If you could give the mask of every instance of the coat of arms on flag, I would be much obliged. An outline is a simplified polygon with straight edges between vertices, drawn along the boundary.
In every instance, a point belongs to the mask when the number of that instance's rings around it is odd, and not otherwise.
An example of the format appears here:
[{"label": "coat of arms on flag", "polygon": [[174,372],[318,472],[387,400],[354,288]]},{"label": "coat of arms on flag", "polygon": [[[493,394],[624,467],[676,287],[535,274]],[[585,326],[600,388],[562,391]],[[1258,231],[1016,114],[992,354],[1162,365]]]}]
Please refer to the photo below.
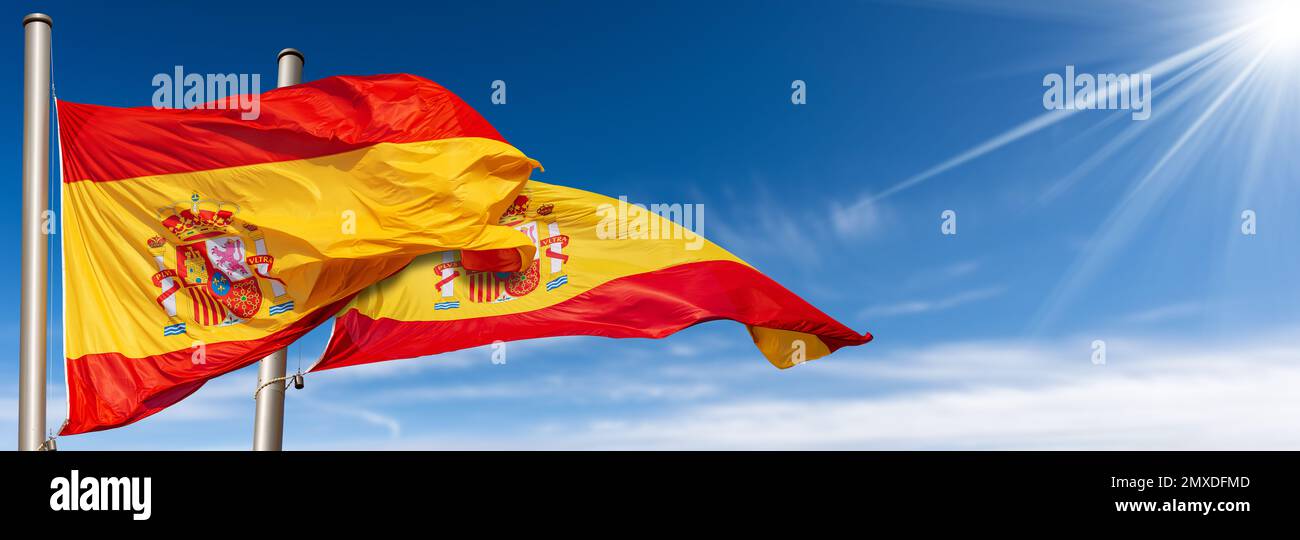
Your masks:
[{"label": "coat of arms on flag", "polygon": [[[174,250],[168,250],[169,242],[162,236],[151,237],[146,243],[159,271],[150,279],[162,290],[156,300],[169,318],[163,329],[164,335],[185,334],[187,321],[203,326],[224,326],[242,323],[258,314],[264,297],[259,277],[270,282],[273,304],[268,309],[268,315],[278,315],[294,308],[282,281],[269,275],[275,259],[266,252],[265,240],[256,226],[247,223],[234,227],[239,207],[232,202],[203,200],[195,193],[187,203],[179,201],[159,210],[159,222],[174,239]],[[182,290],[189,310],[178,309],[177,296]],[[166,262],[169,251],[174,253],[174,267],[169,267]],[[250,244],[255,252],[250,255],[247,248]],[[248,241],[239,232],[243,228]]]},{"label": "coat of arms on flag", "polygon": [[515,228],[530,239],[536,249],[532,262],[523,271],[513,272],[464,271],[463,265],[457,259],[458,253],[450,251],[438,254],[442,262],[434,266],[436,295],[435,311],[460,308],[460,298],[475,303],[495,303],[506,302],[526,296],[538,289],[545,279],[544,290],[549,292],[568,282],[563,272],[568,256],[564,252],[571,239],[561,233],[559,225],[551,214],[554,209],[553,203],[544,204],[532,210],[530,197],[525,194],[517,197],[499,220],[499,224]]}]

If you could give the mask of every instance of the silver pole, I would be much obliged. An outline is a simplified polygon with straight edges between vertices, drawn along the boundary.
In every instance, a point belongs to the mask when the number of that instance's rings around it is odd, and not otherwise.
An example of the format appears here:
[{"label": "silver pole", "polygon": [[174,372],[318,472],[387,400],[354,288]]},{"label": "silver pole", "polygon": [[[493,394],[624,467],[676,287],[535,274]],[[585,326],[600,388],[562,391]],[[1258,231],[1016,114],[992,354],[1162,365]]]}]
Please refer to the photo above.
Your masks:
[{"label": "silver pole", "polygon": [[[282,451],[283,435],[284,403],[285,385],[283,381],[286,374],[286,350],[279,350],[261,360],[259,368],[258,389],[256,395],[256,406],[253,449],[257,451]],[[300,51],[288,47],[278,54],[277,88],[300,84],[305,57]]]},{"label": "silver pole", "polygon": [[45,438],[46,420],[46,354],[48,239],[43,233],[43,213],[48,210],[49,102],[52,18],[44,14],[32,13],[23,18],[25,37],[24,84],[24,104],[22,246],[20,346],[19,450],[30,451],[42,449]]}]

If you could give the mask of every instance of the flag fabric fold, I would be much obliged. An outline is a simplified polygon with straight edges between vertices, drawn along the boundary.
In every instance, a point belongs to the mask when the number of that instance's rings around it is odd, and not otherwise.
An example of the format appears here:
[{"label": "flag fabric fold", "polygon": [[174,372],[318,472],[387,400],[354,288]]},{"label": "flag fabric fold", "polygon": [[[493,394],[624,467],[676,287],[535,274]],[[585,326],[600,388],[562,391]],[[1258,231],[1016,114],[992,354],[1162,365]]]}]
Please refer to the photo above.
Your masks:
[{"label": "flag fabric fold", "polygon": [[286,345],[336,313],[360,290],[393,274],[422,254],[452,250],[514,253],[518,261],[532,260],[536,247],[526,235],[495,221],[519,194],[536,162],[507,143],[479,114],[442,86],[413,75],[334,77],[260,94],[260,116],[246,121],[239,110],[124,108],[58,102],[62,160],[65,345],[69,411],[64,435],[130,424],[186,397],[211,377],[243,367]]},{"label": "flag fabric fold", "polygon": [[571,335],[660,338],[701,322],[728,318],[745,324],[761,353],[775,366],[783,368],[827,355],[842,347],[864,344],[872,338],[844,326],[736,257],[660,213],[589,192],[532,180],[499,221],[526,234],[537,247],[536,255],[524,271],[500,273],[465,270],[460,253],[452,250],[422,255],[401,272],[361,292],[336,318],[329,345],[312,371],[376,362],[424,356],[501,341]]}]

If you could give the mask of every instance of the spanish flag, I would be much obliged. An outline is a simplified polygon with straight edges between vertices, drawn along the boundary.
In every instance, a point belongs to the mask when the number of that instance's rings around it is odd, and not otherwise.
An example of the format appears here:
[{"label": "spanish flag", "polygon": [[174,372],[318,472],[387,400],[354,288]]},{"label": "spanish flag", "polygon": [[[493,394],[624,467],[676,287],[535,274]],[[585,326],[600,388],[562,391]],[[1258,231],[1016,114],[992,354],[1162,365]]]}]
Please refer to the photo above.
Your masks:
[{"label": "spanish flag", "polygon": [[683,226],[691,213],[680,207],[648,208],[584,191],[532,180],[498,222],[524,233],[538,250],[524,271],[501,273],[466,270],[457,251],[449,250],[420,256],[409,267],[359,294],[336,319],[330,342],[313,371],[388,360],[418,357],[501,341],[571,335],[660,338],[706,320],[728,319],[744,323],[761,353],[778,368],[784,368],[871,340],[838,322],[733,255]]},{"label": "spanish flag", "polygon": [[69,409],[63,435],[121,426],[142,419],[190,395],[209,378],[243,367],[284,346],[337,313],[357,292],[397,272],[421,254],[451,250],[517,254],[516,262],[534,259],[535,243],[515,229],[495,222],[517,196],[537,163],[504,141],[499,133],[459,98],[432,82],[412,75],[335,77],[260,94],[260,115],[251,120],[243,110],[124,108],[57,102],[63,169],[62,183],[66,366]]}]

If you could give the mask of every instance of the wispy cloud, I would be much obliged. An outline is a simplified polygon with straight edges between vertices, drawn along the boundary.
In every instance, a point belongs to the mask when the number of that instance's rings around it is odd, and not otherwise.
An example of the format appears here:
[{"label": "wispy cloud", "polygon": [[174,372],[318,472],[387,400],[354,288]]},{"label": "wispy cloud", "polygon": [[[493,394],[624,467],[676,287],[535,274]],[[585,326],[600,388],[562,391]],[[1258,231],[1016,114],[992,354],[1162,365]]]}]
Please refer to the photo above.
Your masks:
[{"label": "wispy cloud", "polygon": [[882,219],[880,203],[874,199],[863,198],[848,205],[844,205],[837,203],[833,204],[830,211],[831,223],[835,232],[842,238],[853,240],[859,240],[872,234],[880,227]]},{"label": "wispy cloud", "polygon": [[958,261],[934,268],[916,270],[905,280],[899,285],[899,289],[910,290],[925,288],[947,283],[974,274],[983,266],[983,261],[976,259]]},{"label": "wispy cloud", "polygon": [[1130,323],[1153,323],[1193,316],[1202,311],[1202,304],[1194,302],[1176,303],[1127,314],[1123,320]]},{"label": "wispy cloud", "polygon": [[966,291],[940,299],[919,299],[872,306],[861,311],[861,318],[878,318],[908,315],[945,310],[969,303],[985,300],[1001,295],[1006,289],[1000,287],[989,287]]},{"label": "wispy cloud", "polygon": [[733,195],[727,202],[727,208],[748,209],[742,214],[729,214],[726,219],[711,213],[705,236],[743,257],[751,257],[778,252],[783,260],[798,260],[804,266],[816,266],[824,257],[825,239],[837,235],[858,240],[874,236],[879,232],[883,223],[882,205],[869,201],[857,203],[850,208],[833,204],[810,210],[803,205],[792,205],[773,194],[761,184],[755,184],[745,197]]},{"label": "wispy cloud", "polygon": [[391,439],[398,439],[401,435],[402,425],[395,417],[372,410],[351,405],[343,405],[305,398],[299,398],[297,401],[318,411],[354,418],[363,422],[386,429]]}]

